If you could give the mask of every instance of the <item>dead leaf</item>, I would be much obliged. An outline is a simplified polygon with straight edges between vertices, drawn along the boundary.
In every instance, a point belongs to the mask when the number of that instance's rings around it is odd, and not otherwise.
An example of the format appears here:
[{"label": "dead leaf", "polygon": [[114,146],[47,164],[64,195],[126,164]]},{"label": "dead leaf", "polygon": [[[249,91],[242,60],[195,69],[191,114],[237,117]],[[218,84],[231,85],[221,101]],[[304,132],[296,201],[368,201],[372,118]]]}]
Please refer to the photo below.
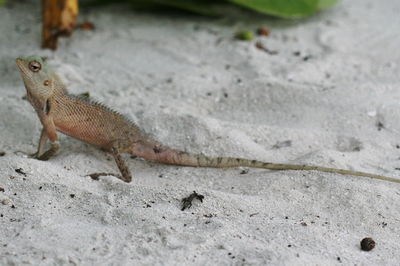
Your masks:
[{"label": "dead leaf", "polygon": [[49,48],[53,50],[57,49],[57,43],[58,37],[63,36],[67,36],[71,35],[73,31],[76,26],[76,22],[78,13],[78,0],[42,0],[43,16],[42,41],[42,48]]}]

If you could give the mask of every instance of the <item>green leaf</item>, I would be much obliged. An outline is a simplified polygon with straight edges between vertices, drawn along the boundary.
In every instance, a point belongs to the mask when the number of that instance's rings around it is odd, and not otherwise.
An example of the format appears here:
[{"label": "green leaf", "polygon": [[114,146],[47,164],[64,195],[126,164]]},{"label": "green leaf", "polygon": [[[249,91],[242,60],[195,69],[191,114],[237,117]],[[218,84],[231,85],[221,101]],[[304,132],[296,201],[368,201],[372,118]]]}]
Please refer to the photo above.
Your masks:
[{"label": "green leaf", "polygon": [[177,9],[207,16],[218,16],[222,14],[215,8],[224,3],[228,3],[257,11],[258,12],[285,18],[291,18],[302,17],[310,15],[320,9],[329,7],[335,4],[339,0],[92,0],[88,0],[86,5],[98,5],[109,4],[117,2],[123,3],[121,2],[130,3],[135,9],[164,9],[168,8]]},{"label": "green leaf", "polygon": [[246,41],[251,41],[254,37],[254,36],[253,32],[249,31],[240,31],[235,34],[236,39]]},{"label": "green leaf", "polygon": [[0,0],[0,6],[4,5],[6,1],[4,0]]},{"label": "green leaf", "polygon": [[338,0],[319,0],[319,4],[318,7],[319,9],[323,9],[328,8],[332,6],[338,2]]},{"label": "green leaf", "polygon": [[201,0],[117,0],[91,0],[85,5],[88,6],[105,5],[119,2],[120,3],[129,3],[133,8],[140,9],[162,9],[169,8],[176,9],[207,16],[221,16],[220,12],[217,12],[214,6],[215,2],[221,3],[223,1]]},{"label": "green leaf", "polygon": [[[208,1],[185,0],[148,0],[148,2],[150,2],[168,7],[180,9],[186,11],[192,12],[197,14],[209,16],[216,16],[221,15],[216,11],[214,10],[212,4]],[[135,0],[130,1],[135,2]]]},{"label": "green leaf", "polygon": [[254,10],[258,12],[276,16],[286,18],[301,17],[309,15],[316,11],[320,6],[320,2],[327,3],[334,0],[228,0],[228,1]]}]

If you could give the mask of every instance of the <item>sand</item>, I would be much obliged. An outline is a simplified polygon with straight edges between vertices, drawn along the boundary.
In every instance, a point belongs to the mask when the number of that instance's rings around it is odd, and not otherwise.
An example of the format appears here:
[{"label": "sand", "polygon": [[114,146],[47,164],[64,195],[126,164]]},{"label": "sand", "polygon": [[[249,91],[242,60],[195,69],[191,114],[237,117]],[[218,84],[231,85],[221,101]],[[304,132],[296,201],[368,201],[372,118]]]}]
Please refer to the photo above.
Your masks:
[{"label": "sand", "polygon": [[[111,176],[93,180],[85,175],[95,172],[118,172],[111,156],[93,147],[66,136],[61,136],[62,149],[59,155],[46,162],[28,158],[18,151],[32,152],[36,150],[41,126],[30,104],[23,98],[25,91],[14,61],[17,56],[35,54],[45,56],[74,93],[90,92],[92,97],[127,115],[149,134],[169,146],[209,155],[237,156],[266,161],[313,164],[365,171],[399,178],[400,64],[399,1],[343,0],[333,8],[306,19],[285,21],[239,11],[242,22],[230,17],[213,20],[194,16],[135,12],[123,6],[82,11],[80,21],[89,20],[96,25],[95,31],[76,31],[72,38],[61,39],[57,52],[40,49],[40,10],[36,1],[12,1],[0,10],[0,130],[0,150],[6,153],[0,160],[0,202],[0,232],[0,265],[328,265],[398,265],[400,260],[400,185],[378,180],[307,171],[272,171],[242,168],[218,169],[168,166],[124,156],[134,175],[134,182],[127,184]],[[236,41],[231,38],[236,31],[243,29],[255,30],[260,26],[269,26],[272,35],[247,42]],[[181,199],[195,191],[205,196],[203,202],[196,200],[190,209],[181,212]],[[359,242],[365,237],[373,237],[377,246],[370,252],[361,251]],[[255,48],[257,40],[276,55]]]}]

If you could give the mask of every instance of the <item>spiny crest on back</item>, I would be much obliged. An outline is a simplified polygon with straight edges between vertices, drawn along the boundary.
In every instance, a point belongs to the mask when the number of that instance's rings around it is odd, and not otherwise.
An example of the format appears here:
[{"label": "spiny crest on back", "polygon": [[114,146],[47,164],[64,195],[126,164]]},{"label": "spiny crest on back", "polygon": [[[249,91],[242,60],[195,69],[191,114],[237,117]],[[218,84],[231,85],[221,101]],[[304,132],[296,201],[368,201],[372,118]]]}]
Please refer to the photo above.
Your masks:
[{"label": "spiny crest on back", "polygon": [[131,118],[130,118],[126,115],[119,112],[113,109],[101,102],[93,99],[93,98],[90,97],[85,95],[81,95],[69,94],[67,91],[68,96],[79,100],[87,103],[91,105],[97,106],[104,109],[108,111],[124,118],[124,120],[125,120],[131,124],[136,127],[136,123],[133,122]]}]

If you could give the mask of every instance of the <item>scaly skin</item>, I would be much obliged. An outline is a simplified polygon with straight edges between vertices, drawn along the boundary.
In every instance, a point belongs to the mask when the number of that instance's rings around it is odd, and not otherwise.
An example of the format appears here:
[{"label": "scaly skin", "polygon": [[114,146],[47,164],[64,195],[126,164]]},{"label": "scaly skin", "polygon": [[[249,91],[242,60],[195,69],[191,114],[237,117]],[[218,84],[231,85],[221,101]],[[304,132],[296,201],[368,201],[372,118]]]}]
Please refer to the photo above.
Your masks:
[{"label": "scaly skin", "polygon": [[[41,160],[47,160],[56,154],[60,148],[57,131],[99,147],[112,154],[122,175],[121,179],[126,182],[131,182],[131,174],[120,153],[129,153],[150,160],[168,164],[198,167],[215,167],[219,168],[243,166],[276,170],[312,170],[347,175],[362,176],[400,183],[400,179],[362,172],[316,166],[284,164],[277,164],[239,158],[221,157],[213,158],[201,155],[184,152],[167,147],[144,135],[136,125],[122,115],[101,104],[94,102],[87,98],[75,96],[67,93],[65,86],[58,77],[47,65],[42,58],[35,56],[15,59],[19,68],[27,91],[28,99],[36,111],[43,126],[37,153],[33,156]],[[45,152],[46,141],[50,139],[51,147]]]}]

